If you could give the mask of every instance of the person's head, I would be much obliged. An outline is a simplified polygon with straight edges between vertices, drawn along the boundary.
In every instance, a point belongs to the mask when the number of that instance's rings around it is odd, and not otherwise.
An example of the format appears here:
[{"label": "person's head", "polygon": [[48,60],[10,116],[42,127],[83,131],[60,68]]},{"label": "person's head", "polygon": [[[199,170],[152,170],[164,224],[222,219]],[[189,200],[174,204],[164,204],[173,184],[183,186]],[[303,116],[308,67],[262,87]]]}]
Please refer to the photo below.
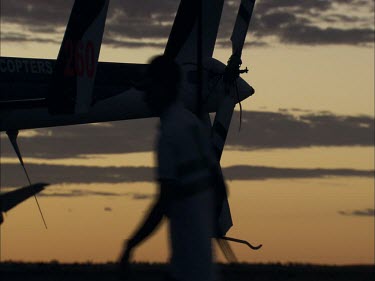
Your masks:
[{"label": "person's head", "polygon": [[172,59],[165,55],[161,55],[153,58],[151,61],[146,73],[146,79],[147,83],[146,88],[145,100],[148,105],[153,112],[158,113],[162,112],[164,108],[169,107],[167,106],[176,101],[178,97],[178,91],[180,80],[180,69],[177,63]]}]

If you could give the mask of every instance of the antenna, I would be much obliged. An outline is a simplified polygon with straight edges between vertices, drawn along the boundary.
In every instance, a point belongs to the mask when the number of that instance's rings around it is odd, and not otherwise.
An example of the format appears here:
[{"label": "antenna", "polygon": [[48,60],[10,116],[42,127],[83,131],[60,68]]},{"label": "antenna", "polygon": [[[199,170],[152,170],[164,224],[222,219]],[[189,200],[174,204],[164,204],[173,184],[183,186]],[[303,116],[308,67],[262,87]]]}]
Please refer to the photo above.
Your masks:
[{"label": "antenna", "polygon": [[[19,131],[17,130],[13,130],[15,131],[6,131],[6,133],[17,155],[21,165],[27,178],[29,185],[32,185],[31,181],[23,161],[22,156],[17,142],[17,138]],[[37,198],[35,194],[34,193],[34,197],[42,219],[45,227],[48,230],[47,225],[45,220],[39,203]]]},{"label": "antenna", "polygon": [[262,246],[262,244],[258,245],[259,246],[254,246],[248,242],[249,241],[234,238],[230,237],[223,236],[223,237],[218,238],[221,239],[234,242],[244,244],[246,245],[253,250],[259,250]]}]

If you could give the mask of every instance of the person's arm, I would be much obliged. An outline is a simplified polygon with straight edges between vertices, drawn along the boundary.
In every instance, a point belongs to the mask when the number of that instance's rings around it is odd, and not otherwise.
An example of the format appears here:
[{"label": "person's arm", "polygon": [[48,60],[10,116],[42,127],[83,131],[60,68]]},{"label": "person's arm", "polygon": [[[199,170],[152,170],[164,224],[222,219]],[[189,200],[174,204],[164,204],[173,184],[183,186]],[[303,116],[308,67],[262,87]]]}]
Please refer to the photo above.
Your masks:
[{"label": "person's arm", "polygon": [[160,183],[160,192],[159,197],[153,206],[140,227],[128,241],[125,247],[125,250],[120,260],[121,263],[127,263],[130,258],[132,249],[147,238],[157,227],[165,214],[170,195],[169,196],[171,186],[172,184],[168,181],[163,181],[163,179]]}]

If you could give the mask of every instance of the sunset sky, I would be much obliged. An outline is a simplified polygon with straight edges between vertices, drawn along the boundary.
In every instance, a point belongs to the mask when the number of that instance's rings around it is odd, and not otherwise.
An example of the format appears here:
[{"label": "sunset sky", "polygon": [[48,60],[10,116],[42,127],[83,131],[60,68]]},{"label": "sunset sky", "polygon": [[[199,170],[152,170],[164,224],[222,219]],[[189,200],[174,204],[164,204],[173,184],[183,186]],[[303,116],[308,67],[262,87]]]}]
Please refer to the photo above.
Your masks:
[{"label": "sunset sky", "polygon": [[[243,64],[251,70],[242,76],[255,90],[255,94],[243,102],[242,128],[239,133],[239,112],[235,112],[221,164],[228,184],[234,226],[227,235],[265,245],[259,252],[252,252],[239,245],[232,246],[241,262],[305,262],[331,264],[374,264],[374,2],[370,0],[257,0],[242,58]],[[32,181],[48,182],[53,184],[38,196],[49,228],[45,230],[33,198],[7,213],[1,229],[1,260],[43,261],[58,260],[63,262],[86,261],[114,261],[118,256],[122,243],[132,233],[155,196],[153,145],[158,119],[147,119],[21,131],[19,142]],[[151,57],[163,52],[179,2],[175,0],[111,0],[99,61],[147,63]],[[1,56],[44,58],[56,58],[74,0],[33,1],[29,0],[1,0]],[[1,191],[27,184],[26,179],[6,136],[1,133]],[[225,63],[231,55],[230,37],[240,1],[225,1],[214,57]],[[137,250],[135,259],[139,261],[166,261],[168,257],[167,229],[165,225],[154,236]],[[216,248],[219,261],[224,259]]]}]

